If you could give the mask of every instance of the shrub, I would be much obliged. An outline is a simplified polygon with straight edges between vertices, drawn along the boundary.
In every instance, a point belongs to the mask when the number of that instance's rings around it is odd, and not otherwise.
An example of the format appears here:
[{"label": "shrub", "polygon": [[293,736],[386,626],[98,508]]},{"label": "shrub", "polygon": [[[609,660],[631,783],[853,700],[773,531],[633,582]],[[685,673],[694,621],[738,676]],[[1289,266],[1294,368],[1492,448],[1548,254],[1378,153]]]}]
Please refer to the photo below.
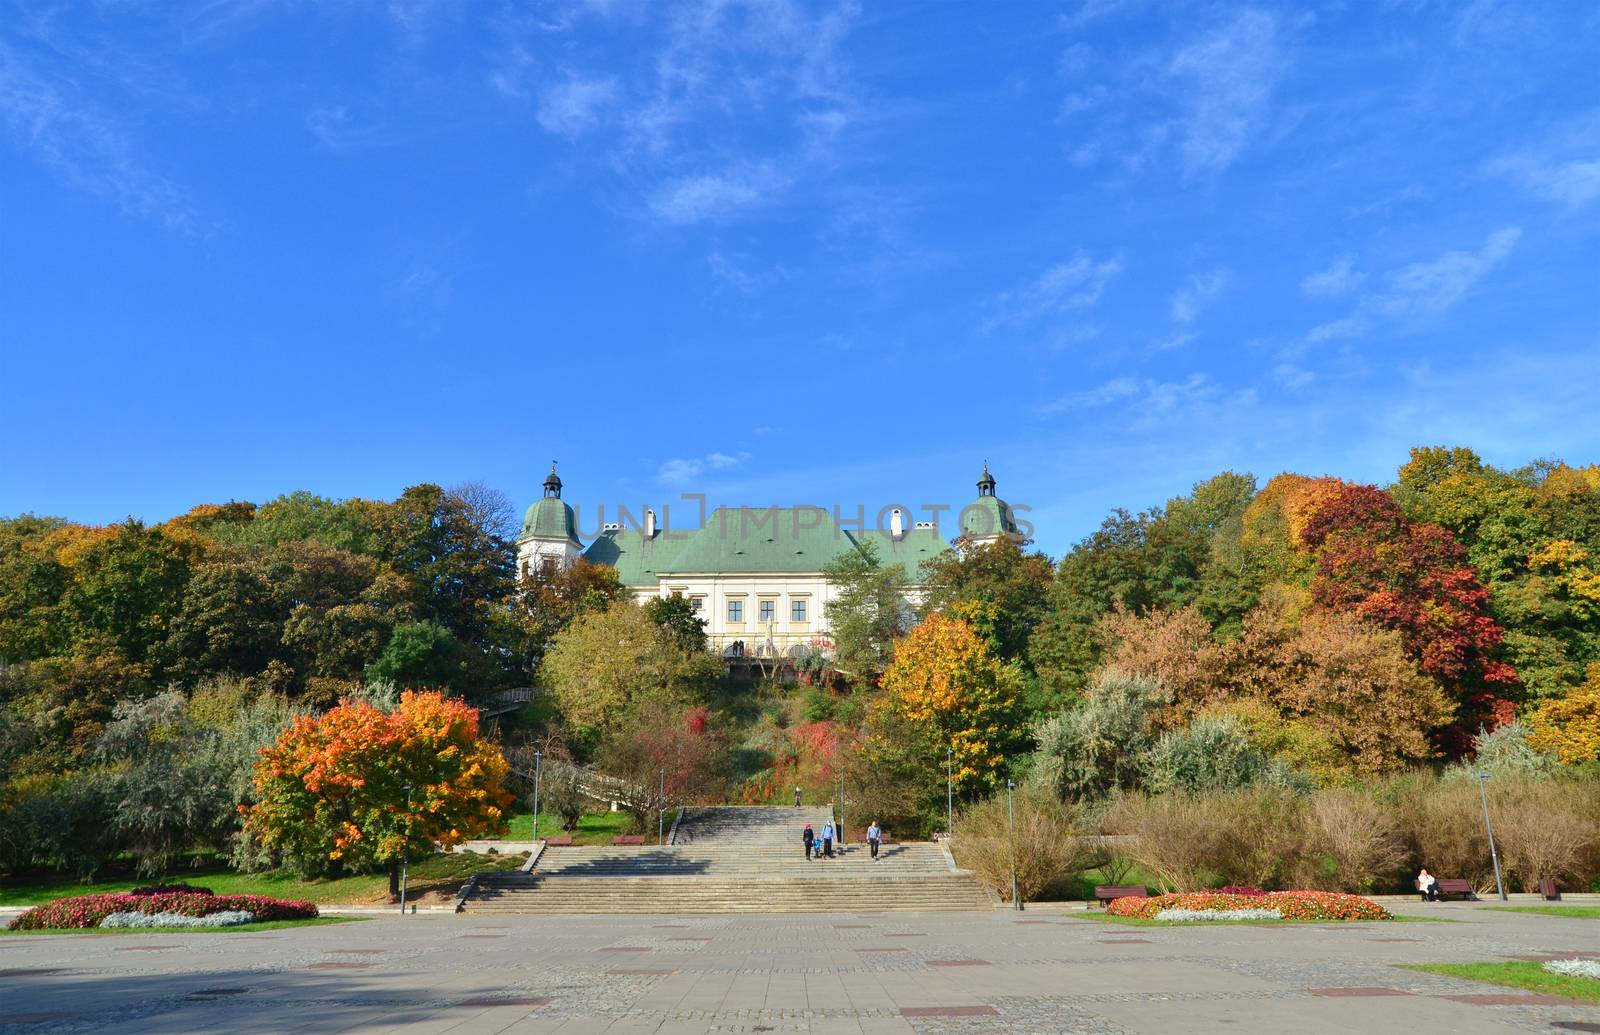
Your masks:
[{"label": "shrub", "polygon": [[1529,892],[1536,891],[1541,878],[1569,879],[1580,882],[1589,875],[1586,855],[1600,840],[1600,790],[1592,781],[1515,779],[1491,781],[1489,788],[1494,827],[1507,880]]},{"label": "shrub", "polygon": [[1215,882],[1259,886],[1282,886],[1302,850],[1304,801],[1291,789],[1258,786],[1226,792],[1201,795],[1177,793],[1153,796],[1127,795],[1114,802],[1106,814],[1105,831],[1129,838],[1122,853],[1135,860],[1163,885],[1180,891],[1195,890]]},{"label": "shrub", "polygon": [[[1015,843],[1018,892],[1023,899],[1032,898],[1078,866],[1078,841],[1068,812],[1063,805],[1047,794],[1023,791],[1015,799]],[[1011,847],[1006,798],[997,796],[962,811],[956,818],[952,847],[961,866],[972,871],[978,881],[1006,901],[1010,900]]]},{"label": "shrub", "polygon": [[1116,899],[1108,905],[1107,912],[1113,915],[1155,920],[1163,910],[1171,909],[1226,912],[1274,910],[1287,920],[1381,920],[1390,918],[1390,914],[1372,900],[1358,896],[1318,891],[1295,890],[1268,893],[1264,896],[1227,894],[1208,892],[1169,894],[1142,899],[1130,897]]},{"label": "shrub", "polygon": [[29,930],[98,927],[106,917],[118,912],[134,912],[146,914],[174,913],[196,917],[229,911],[246,911],[261,921],[309,919],[319,916],[317,908],[311,901],[288,901],[253,895],[235,895],[221,896],[185,893],[151,895],[105,894],[70,897],[37,906],[13,918],[7,926],[12,930]]},{"label": "shrub", "polygon": [[1437,874],[1471,880],[1479,889],[1488,886],[1492,879],[1492,867],[1485,835],[1479,789],[1474,782],[1463,780],[1438,780],[1431,777],[1414,777],[1401,782],[1396,789],[1396,814],[1412,863],[1426,867]]},{"label": "shrub", "polygon": [[193,886],[185,882],[177,882],[170,884],[156,884],[132,889],[127,894],[137,896],[180,893],[207,895],[215,894],[211,889],[198,886]]},{"label": "shrub", "polygon": [[1334,891],[1370,891],[1374,885],[1395,875],[1406,861],[1404,840],[1392,811],[1358,788],[1326,788],[1311,796],[1306,813],[1302,852],[1292,870],[1294,882],[1303,887]]},{"label": "shrub", "polygon": [[1212,790],[1226,790],[1263,782],[1285,785],[1293,778],[1287,766],[1270,758],[1252,743],[1245,725],[1230,718],[1197,717],[1186,727],[1163,733],[1149,755],[1147,786],[1153,793],[1178,790],[1195,793]]},{"label": "shrub", "polygon": [[1277,909],[1234,909],[1228,910],[1206,909],[1191,909],[1176,907],[1169,907],[1160,910],[1155,916],[1157,920],[1171,922],[1198,922],[1240,920],[1282,920],[1282,913]]},{"label": "shrub", "polygon": [[1147,753],[1153,741],[1152,723],[1158,711],[1172,701],[1170,692],[1157,680],[1109,668],[1098,676],[1086,699],[1033,725],[1032,736],[1038,747],[1033,757],[1028,783],[1070,801],[1100,798],[1113,791],[1141,786],[1146,773]]}]

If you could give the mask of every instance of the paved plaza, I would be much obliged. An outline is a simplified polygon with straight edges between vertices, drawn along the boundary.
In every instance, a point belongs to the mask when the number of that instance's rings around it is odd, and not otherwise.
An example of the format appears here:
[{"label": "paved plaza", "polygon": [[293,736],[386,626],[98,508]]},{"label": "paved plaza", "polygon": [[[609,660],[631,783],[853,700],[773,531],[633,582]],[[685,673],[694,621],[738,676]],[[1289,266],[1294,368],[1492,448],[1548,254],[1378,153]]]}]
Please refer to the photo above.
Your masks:
[{"label": "paved plaza", "polygon": [[985,914],[490,917],[430,915],[256,933],[0,937],[0,1032],[144,1032],[670,1033],[709,1032],[1281,1032],[1600,1032],[1600,1008],[1400,969],[1396,964],[1600,954],[1600,922],[1496,912],[1456,904],[1428,909],[1463,922],[1161,928],[1115,925],[1039,910]]}]

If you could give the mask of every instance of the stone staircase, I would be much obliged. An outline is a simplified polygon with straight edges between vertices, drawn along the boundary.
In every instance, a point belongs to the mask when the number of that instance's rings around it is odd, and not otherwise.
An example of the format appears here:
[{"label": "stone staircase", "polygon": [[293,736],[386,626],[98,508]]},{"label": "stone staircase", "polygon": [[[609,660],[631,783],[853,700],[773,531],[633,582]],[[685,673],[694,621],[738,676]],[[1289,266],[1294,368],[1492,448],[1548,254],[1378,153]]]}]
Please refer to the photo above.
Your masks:
[{"label": "stone staircase", "polygon": [[959,911],[990,910],[991,900],[968,874],[955,869],[941,846],[922,842],[885,845],[874,864],[865,845],[851,845],[841,857],[806,862],[800,837],[805,822],[820,832],[829,815],[827,808],[753,807],[712,807],[687,809],[672,846],[546,848],[532,871],[477,874],[463,899],[462,910],[474,913],[657,913]]}]

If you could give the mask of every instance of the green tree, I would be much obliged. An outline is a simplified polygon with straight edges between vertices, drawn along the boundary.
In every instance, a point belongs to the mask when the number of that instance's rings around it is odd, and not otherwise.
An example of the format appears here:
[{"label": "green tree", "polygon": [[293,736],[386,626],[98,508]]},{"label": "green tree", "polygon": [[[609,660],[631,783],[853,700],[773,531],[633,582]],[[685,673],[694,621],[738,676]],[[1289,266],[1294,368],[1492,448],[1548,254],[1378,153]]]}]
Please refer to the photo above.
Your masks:
[{"label": "green tree", "polygon": [[910,629],[913,616],[906,599],[909,578],[900,566],[880,562],[875,544],[867,539],[858,549],[845,551],[824,567],[823,575],[836,589],[835,598],[826,604],[826,617],[835,645],[836,670],[861,686],[873,686],[891,658],[894,643]]},{"label": "green tree", "polygon": [[692,607],[688,599],[675,593],[666,597],[653,598],[644,605],[647,616],[661,628],[672,642],[685,651],[692,653],[704,652],[707,648],[705,622]]},{"label": "green tree", "polygon": [[688,651],[637,604],[622,600],[605,611],[582,615],[557,635],[539,670],[540,681],[569,723],[588,734],[617,730],[628,713],[648,700],[676,708],[696,703],[720,673],[720,662],[708,653]]},{"label": "green tree", "polygon": [[80,651],[96,652],[111,647],[138,664],[151,658],[154,648],[165,639],[169,625],[180,608],[190,571],[191,553],[159,530],[131,520],[115,529],[114,534],[91,545],[78,561],[65,596],[71,635]]},{"label": "green tree", "polygon": [[396,626],[383,652],[367,669],[368,678],[408,688],[430,688],[443,687],[461,691],[467,674],[465,670],[465,650],[448,630],[433,622],[414,622]]},{"label": "green tree", "polygon": [[969,601],[991,606],[996,617],[992,631],[1000,658],[1027,663],[1027,647],[1033,631],[1044,618],[1048,607],[1048,595],[1055,567],[1043,553],[1025,554],[1017,543],[1003,537],[990,544],[972,546],[961,552],[949,552],[923,562],[921,576],[924,595],[921,610],[923,617],[939,612],[950,613],[956,605]]}]

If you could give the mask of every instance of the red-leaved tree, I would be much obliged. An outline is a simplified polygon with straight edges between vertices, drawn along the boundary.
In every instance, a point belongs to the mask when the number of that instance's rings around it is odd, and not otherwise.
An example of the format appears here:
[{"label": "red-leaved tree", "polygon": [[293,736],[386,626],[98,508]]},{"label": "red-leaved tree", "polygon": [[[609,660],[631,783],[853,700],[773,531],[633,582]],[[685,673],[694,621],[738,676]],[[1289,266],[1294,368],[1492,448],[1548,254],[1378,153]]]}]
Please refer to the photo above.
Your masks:
[{"label": "red-leaved tree", "polygon": [[1446,733],[1446,747],[1459,750],[1479,726],[1491,728],[1511,719],[1515,707],[1509,696],[1522,684],[1516,670],[1496,657],[1505,630],[1488,614],[1489,592],[1467,560],[1467,552],[1448,530],[1432,523],[1408,523],[1392,496],[1375,486],[1345,485],[1322,500],[1300,529],[1301,543],[1315,553],[1316,571],[1311,590],[1315,605],[1332,612],[1352,613],[1398,632],[1420,671],[1441,681],[1461,701],[1460,721]]}]

